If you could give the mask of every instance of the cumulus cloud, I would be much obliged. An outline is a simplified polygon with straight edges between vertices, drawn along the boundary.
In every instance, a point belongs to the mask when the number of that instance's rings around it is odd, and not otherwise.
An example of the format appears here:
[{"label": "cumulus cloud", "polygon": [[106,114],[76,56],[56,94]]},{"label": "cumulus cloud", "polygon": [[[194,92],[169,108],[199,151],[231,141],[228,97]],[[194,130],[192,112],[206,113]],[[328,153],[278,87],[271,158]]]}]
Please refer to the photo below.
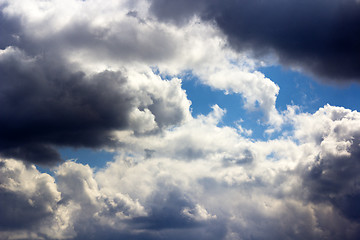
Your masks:
[{"label": "cumulus cloud", "polygon": [[[307,190],[309,199],[315,202],[326,202],[330,203],[340,210],[347,218],[354,220],[358,222],[360,218],[360,213],[358,205],[360,190],[357,183],[357,173],[359,169],[359,153],[360,147],[359,143],[360,130],[358,127],[360,116],[358,112],[345,109],[341,107],[333,107],[328,105],[318,110],[313,116],[299,115],[296,120],[298,126],[296,133],[300,140],[315,143],[318,149],[313,162],[305,164],[303,175],[303,180]],[[311,121],[311,126],[319,126],[312,130],[308,130],[308,126]]]},{"label": "cumulus cloud", "polygon": [[[195,18],[183,26],[164,24],[154,19],[146,4],[140,1],[131,4],[126,1],[109,1],[108,5],[99,6],[98,1],[67,1],[68,7],[63,9],[57,1],[42,3],[35,1],[30,1],[26,4],[16,1],[6,2],[2,10],[2,17],[19,28],[20,34],[13,34],[13,29],[4,29],[4,35],[11,36],[16,35],[18,39],[7,44],[17,46],[31,56],[43,55],[48,58],[62,59],[69,63],[76,71],[80,70],[89,73],[98,73],[110,69],[116,71],[126,68],[138,68],[138,65],[155,67],[162,75],[181,76],[185,72],[190,72],[199,78],[202,83],[227,92],[241,94],[245,101],[245,107],[252,109],[257,107],[266,114],[264,119],[272,124],[279,125],[281,121],[275,108],[275,102],[279,87],[255,69],[263,63],[248,57],[246,54],[238,53],[229,47],[223,35],[215,26]],[[22,20],[19,25],[18,19]]]},{"label": "cumulus cloud", "polygon": [[360,30],[359,4],[356,0],[345,1],[334,0],[330,1],[321,0],[317,1],[308,0],[299,2],[295,1],[251,1],[243,0],[227,2],[221,1],[205,1],[201,0],[195,1],[173,1],[153,0],[151,8],[160,20],[182,23],[193,16],[197,15],[205,20],[214,21],[227,36],[232,46],[239,51],[250,49],[257,55],[275,53],[279,59],[281,63],[296,68],[301,68],[306,72],[327,80],[339,81],[360,80],[359,59],[360,48],[359,43]]},{"label": "cumulus cloud", "polygon": [[[179,80],[163,81],[151,73],[126,73],[111,71],[105,71],[91,75],[87,75],[83,72],[72,72],[60,63],[54,63],[40,57],[31,58],[20,50],[12,46],[0,51],[0,72],[3,77],[0,80],[2,84],[0,102],[2,109],[0,120],[1,144],[0,151],[3,156],[13,157],[39,163],[50,164],[59,160],[60,156],[53,146],[90,147],[95,148],[115,145],[111,139],[113,130],[132,129],[136,132],[144,133],[158,130],[171,125],[175,125],[189,118],[189,103],[184,92],[181,88]],[[151,120],[142,125],[140,121],[145,116]],[[137,81],[134,85],[131,81]]]},{"label": "cumulus cloud", "polygon": [[23,239],[39,239],[46,236],[60,239],[73,236],[73,231],[68,214],[68,210],[58,205],[61,198],[61,194],[58,190],[54,178],[47,174],[41,173],[32,165],[26,165],[21,162],[10,159],[0,159],[0,191],[1,211],[2,215],[0,219],[0,234],[1,238],[6,239],[16,238]]},{"label": "cumulus cloud", "polygon": [[[28,217],[36,218],[31,229],[34,234],[47,234],[55,227],[50,224],[47,229],[41,228],[36,224],[49,219],[68,219],[62,233],[77,239],[82,239],[92,236],[105,236],[111,239],[122,237],[137,239],[180,239],[185,236],[189,239],[277,239],[281,238],[302,239],[319,239],[334,238],[357,239],[359,235],[359,216],[357,205],[359,192],[357,181],[359,144],[357,140],[359,131],[358,124],[360,118],[358,112],[328,105],[313,114],[298,114],[289,116],[294,124],[294,134],[288,138],[265,141],[250,141],[241,136],[236,128],[216,126],[223,112],[215,106],[213,113],[190,120],[187,126],[188,132],[181,128],[167,130],[170,136],[166,139],[169,150],[166,155],[161,142],[153,145],[153,156],[147,158],[140,154],[138,149],[119,155],[105,167],[96,172],[88,166],[73,162],[66,162],[60,165],[55,172],[56,183],[48,174],[41,174],[32,166],[27,167],[19,161],[2,159],[1,191],[13,194],[12,199],[25,195],[38,207],[34,209],[30,203],[27,208],[34,211],[44,209],[44,213],[32,214]],[[21,220],[12,215],[12,221],[18,228],[11,228],[8,224],[2,223],[2,234],[15,234],[29,227],[16,222]],[[36,199],[36,191],[45,191],[43,181],[49,188],[47,198]],[[324,121],[325,128],[309,128],[308,124],[315,125]],[[186,141],[191,143],[185,148],[175,148]],[[147,135],[142,138],[156,139],[161,141],[161,137]],[[203,153],[195,157],[188,153],[195,150]],[[38,180],[22,184],[35,176]],[[15,207],[10,201],[6,205]],[[227,145],[221,140],[227,138]],[[193,139],[198,135],[204,138]],[[138,148],[146,146],[139,143]]]},{"label": "cumulus cloud", "polygon": [[[151,18],[147,8],[123,2],[110,2],[99,11],[97,1],[67,1],[68,7],[63,9],[57,1],[48,2],[30,1],[25,4],[15,1],[3,1],[1,8],[1,15],[6,26],[2,30],[5,37],[2,45],[0,70],[2,75],[1,84],[7,87],[1,89],[1,104],[4,112],[1,116],[1,154],[6,157],[13,157],[43,164],[53,164],[61,159],[54,147],[61,146],[98,148],[112,146],[113,130],[131,129],[138,134],[155,133],[164,128],[190,120],[189,103],[181,87],[181,81],[175,78],[184,76],[185,72],[190,71],[203,83],[227,93],[234,93],[243,95],[246,109],[260,109],[264,114],[264,120],[278,128],[283,122],[275,107],[279,87],[254,68],[260,64],[243,54],[239,54],[227,47],[221,33],[210,24],[204,24],[195,19],[185,26],[166,25]],[[173,81],[165,80],[155,74],[154,67],[167,80],[171,75]],[[116,14],[116,18],[109,17]]]},{"label": "cumulus cloud", "polygon": [[[355,239],[359,236],[356,199],[358,193],[356,171],[359,144],[351,142],[357,138],[359,113],[353,111],[328,105],[313,114],[300,114],[290,116],[295,128],[294,133],[291,137],[278,140],[252,142],[244,138],[233,128],[216,126],[222,114],[220,109],[214,107],[214,112],[207,117],[201,116],[189,122],[185,129],[173,129],[164,139],[167,143],[168,151],[164,150],[161,141],[152,145],[154,151],[152,157],[146,159],[121,156],[104,170],[97,173],[97,180],[107,188],[127,193],[141,202],[155,197],[157,203],[170,198],[172,203],[177,203],[175,219],[185,216],[199,221],[199,228],[206,228],[212,226],[211,222],[221,222],[226,225],[218,225],[217,232],[220,239],[260,239],[264,238],[273,239],[285,238],[298,239],[324,239],[329,237]],[[309,127],[308,123],[312,126],[320,125],[329,127],[319,128]],[[324,138],[320,141],[316,140],[318,135]],[[144,140],[143,147],[151,143]],[[198,151],[202,154],[188,154]],[[347,133],[338,129],[345,128]],[[332,141],[332,147],[326,146]],[[156,230],[162,231],[159,225]],[[161,158],[167,154],[169,158]],[[174,192],[182,192],[177,196]],[[200,222],[207,219],[208,223]],[[179,201],[173,198],[178,196]]]}]

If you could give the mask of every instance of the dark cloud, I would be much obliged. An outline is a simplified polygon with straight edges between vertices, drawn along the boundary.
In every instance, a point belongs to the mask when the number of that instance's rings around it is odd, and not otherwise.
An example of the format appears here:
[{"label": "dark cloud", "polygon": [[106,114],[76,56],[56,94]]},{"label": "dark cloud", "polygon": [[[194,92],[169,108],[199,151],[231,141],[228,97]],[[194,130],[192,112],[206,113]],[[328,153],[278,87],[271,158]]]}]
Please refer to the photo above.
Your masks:
[{"label": "dark cloud", "polygon": [[8,161],[0,159],[0,210],[1,214],[0,221],[0,238],[4,239],[1,231],[8,230],[12,231],[17,230],[38,228],[42,224],[51,220],[57,207],[57,201],[60,195],[56,190],[55,184],[53,179],[46,175],[42,175],[30,166],[27,166],[21,163],[13,161]]},{"label": "dark cloud", "polygon": [[326,202],[331,204],[335,207],[347,218],[352,221],[360,222],[360,209],[359,205],[360,195],[360,187],[358,181],[358,174],[360,170],[360,160],[359,136],[354,136],[354,140],[349,150],[351,156],[341,156],[327,155],[323,157],[319,155],[315,162],[305,168],[303,179],[304,188],[307,189],[308,197],[310,200],[316,203]]},{"label": "dark cloud", "polygon": [[51,212],[47,211],[45,204],[40,204],[32,205],[29,200],[28,196],[24,194],[19,194],[15,192],[5,190],[0,187],[0,209],[1,213],[0,224],[0,230],[6,230],[10,229],[13,230],[17,229],[30,228],[38,224],[48,217],[52,216]]},{"label": "dark cloud", "polygon": [[3,6],[0,5],[0,49],[3,49],[10,45],[16,44],[18,40],[18,38],[21,33],[21,25],[19,19],[7,17],[2,11]]},{"label": "dark cloud", "polygon": [[186,192],[174,186],[166,186],[166,184],[159,184],[161,188],[152,195],[147,201],[147,206],[150,216],[133,218],[131,221],[131,226],[136,229],[141,229],[148,232],[147,237],[150,239],[223,239],[226,234],[225,222],[222,222],[216,219],[209,219],[201,221],[193,219],[183,213],[185,208],[194,209],[195,207],[192,197],[186,195]]},{"label": "dark cloud", "polygon": [[177,1],[173,0],[167,1],[169,0],[153,0],[150,9],[157,15],[158,19],[165,20],[169,20],[174,22],[172,23],[182,24],[186,23],[189,18],[194,17],[198,13],[205,10],[206,5],[206,1],[202,0],[193,1],[191,0]]},{"label": "dark cloud", "polygon": [[[131,201],[127,194],[123,195],[117,191],[113,197],[103,195],[100,198],[101,191],[96,182],[89,167],[70,162],[66,162],[58,171],[57,174],[58,187],[61,192],[61,196],[69,203],[73,201],[80,206],[79,211],[75,213],[73,218],[76,235],[75,239],[117,239],[121,238],[130,239],[222,239],[226,233],[226,228],[225,224],[216,219],[195,219],[199,214],[196,210],[196,204],[193,198],[186,191],[175,185],[159,180],[158,185],[144,203],[144,210],[147,214],[138,214],[135,208],[138,205]],[[188,209],[189,214],[184,214],[184,209]]]},{"label": "dark cloud", "polygon": [[197,227],[197,223],[191,219],[182,214],[182,210],[186,207],[194,207],[190,199],[185,196],[179,190],[175,189],[168,189],[165,191],[157,192],[154,194],[154,198],[150,200],[150,204],[149,208],[151,212],[149,217],[138,218],[137,221],[143,228],[156,230],[174,228],[188,228]]},{"label": "dark cloud", "polygon": [[360,80],[360,3],[354,0],[344,1],[335,0],[301,1],[290,0],[286,1],[281,0],[269,1],[255,0],[219,1],[215,0],[209,1],[182,1],[180,5],[179,1],[171,1],[153,0],[152,10],[160,19],[178,22],[196,14],[207,20],[214,21],[228,37],[230,43],[235,49],[242,50],[250,49],[256,54],[262,55],[269,53],[275,53],[283,64],[290,66],[300,67],[309,73],[324,79],[335,81]]},{"label": "dark cloud", "polygon": [[49,163],[59,160],[59,154],[54,150],[53,146],[89,147],[94,148],[111,144],[111,130],[127,128],[127,116],[132,103],[131,93],[124,91],[124,86],[127,80],[120,72],[114,72],[106,71],[89,77],[81,72],[71,72],[64,67],[52,65],[51,61],[46,61],[40,58],[36,59],[24,59],[17,50],[0,59],[0,73],[1,77],[0,102],[1,109],[0,120],[0,152],[3,156],[19,158],[38,163]]},{"label": "dark cloud", "polygon": [[[88,21],[78,19],[51,34],[36,34],[36,30],[49,28],[46,22],[30,23],[25,15],[20,12],[16,14],[10,14],[4,3],[0,8],[0,46],[1,50],[0,65],[0,106],[2,110],[0,114],[0,156],[17,158],[40,164],[53,164],[61,160],[55,147],[61,146],[99,148],[116,144],[110,139],[114,130],[132,128],[136,134],[155,134],[162,128],[180,122],[187,117],[186,110],[181,103],[185,98],[185,94],[179,94],[180,85],[162,83],[154,84],[148,83],[138,89],[131,87],[128,79],[121,72],[107,71],[87,76],[82,70],[78,70],[79,64],[69,63],[69,55],[83,50],[87,58],[82,62],[100,61],[110,59],[123,62],[138,60],[138,56],[149,61],[167,56],[173,46],[168,35],[161,31],[144,32],[150,36],[139,36],[137,20],[130,15],[122,22],[108,26],[91,26]],[[148,119],[151,113],[156,121],[152,126],[143,127],[147,120],[140,121],[146,111]],[[129,126],[129,114],[134,108],[138,108],[140,112],[136,117]],[[49,25],[55,24],[49,20]]]},{"label": "dark cloud", "polygon": [[4,143],[0,150],[1,151],[0,155],[6,157],[10,157],[18,159],[25,160],[36,163],[43,164],[52,164],[56,162],[61,161],[61,157],[59,153],[55,150],[53,146],[45,143],[41,144],[42,143],[25,143],[18,145],[15,143],[11,143],[15,145],[11,145]]}]

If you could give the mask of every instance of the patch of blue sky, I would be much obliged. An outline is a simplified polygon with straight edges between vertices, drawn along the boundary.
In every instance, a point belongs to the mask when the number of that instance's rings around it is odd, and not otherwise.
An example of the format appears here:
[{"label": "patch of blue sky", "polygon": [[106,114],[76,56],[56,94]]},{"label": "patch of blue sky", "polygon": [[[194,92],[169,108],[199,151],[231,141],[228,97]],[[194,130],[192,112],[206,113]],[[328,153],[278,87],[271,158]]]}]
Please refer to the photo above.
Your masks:
[{"label": "patch of blue sky", "polygon": [[[276,104],[276,108],[281,112],[287,109],[287,105],[295,105],[299,106],[301,112],[305,112],[314,113],[321,107],[327,104],[335,106],[341,106],[357,111],[360,107],[359,95],[360,87],[357,83],[350,83],[342,86],[325,84],[299,72],[288,70],[280,66],[272,66],[259,69],[263,73],[280,87],[280,89]],[[291,131],[292,127],[285,125],[280,132],[275,132],[269,135],[264,132],[269,128],[262,120],[262,113],[259,111],[253,111],[245,110],[243,106],[244,102],[242,96],[238,94],[225,94],[224,91],[214,89],[201,83],[197,78],[190,73],[180,76],[183,79],[182,88],[186,90],[188,99],[192,101],[191,109],[194,117],[200,114],[207,115],[211,110],[211,106],[216,104],[227,111],[219,126],[228,126],[235,127],[238,123],[245,129],[250,129],[253,133],[250,137],[256,140],[265,140],[277,138]]]},{"label": "patch of blue sky", "polygon": [[235,127],[239,124],[245,129],[251,130],[252,132],[251,138],[258,139],[265,139],[264,131],[268,128],[260,121],[263,117],[261,111],[250,111],[244,109],[244,101],[241,95],[232,93],[228,94],[221,90],[213,89],[209,86],[203,84],[194,76],[187,75],[186,77],[183,76],[182,88],[185,90],[188,98],[192,102],[191,107],[193,118],[200,114],[205,115],[212,111],[211,107],[216,104],[221,108],[226,110],[226,112],[218,126],[226,126]]},{"label": "patch of blue sky", "polygon": [[315,81],[314,79],[299,72],[286,69],[280,66],[274,66],[258,69],[274,82],[279,85],[280,89],[276,104],[277,109],[281,111],[285,110],[287,105],[295,105],[299,106],[302,112],[314,113],[321,107],[327,104],[335,106],[341,106],[353,110],[360,110],[360,94],[359,96],[360,86],[356,83],[345,83],[341,85],[331,85],[323,83],[320,81]]},{"label": "patch of blue sky", "polygon": [[63,147],[58,149],[59,152],[62,158],[66,161],[68,160],[75,161],[82,164],[87,164],[91,167],[96,169],[105,167],[108,161],[112,161],[116,153],[103,150],[96,150],[85,148],[80,148],[76,149],[68,147]]},{"label": "patch of blue sky", "polygon": [[[226,110],[226,112],[218,126],[228,126],[235,127],[239,124],[246,129],[250,129],[253,133],[251,137],[254,137],[255,139],[262,138],[267,127],[261,124],[262,114],[260,111],[248,111],[243,108],[244,102],[243,97],[239,94],[231,93],[227,94],[222,90],[214,89],[207,85],[201,83],[201,81],[189,71],[176,76],[182,80],[182,88],[186,91],[187,97],[192,103],[191,106],[191,111],[193,118],[201,114],[206,115],[212,111],[212,106],[216,104],[221,108]],[[160,74],[162,78],[169,80],[175,76],[162,75],[156,67],[151,68],[155,74]]]}]

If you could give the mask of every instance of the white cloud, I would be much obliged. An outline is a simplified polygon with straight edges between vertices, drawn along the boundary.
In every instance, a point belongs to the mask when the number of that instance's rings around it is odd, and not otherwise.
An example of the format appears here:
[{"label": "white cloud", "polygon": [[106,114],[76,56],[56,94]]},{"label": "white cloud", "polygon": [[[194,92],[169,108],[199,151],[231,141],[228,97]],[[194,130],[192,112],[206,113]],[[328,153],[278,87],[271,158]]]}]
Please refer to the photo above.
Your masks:
[{"label": "white cloud", "polygon": [[[133,150],[116,157],[115,162],[109,162],[106,167],[95,172],[88,166],[72,162],[67,162],[60,165],[56,173],[56,197],[61,191],[61,199],[57,212],[61,208],[63,219],[71,219],[69,227],[75,229],[78,238],[84,238],[91,234],[106,234],[102,229],[106,229],[108,236],[125,236],[137,239],[145,236],[155,239],[164,234],[172,238],[185,233],[179,229],[186,229],[189,239],[238,239],[265,238],[318,239],[334,236],[338,238],[357,239],[358,233],[357,211],[350,212],[348,207],[355,206],[359,190],[356,185],[357,172],[360,166],[357,162],[359,152],[357,123],[359,116],[358,112],[336,107],[326,106],[313,114],[289,114],[295,124],[294,135],[283,139],[264,141],[251,141],[246,139],[234,128],[216,126],[225,112],[215,105],[211,114],[190,120],[183,125],[165,131],[163,136],[144,136],[135,140],[128,136],[129,144],[139,144]],[[152,157],[147,158],[138,152],[145,146],[155,150]],[[309,129],[308,125],[315,124],[319,121],[324,121],[330,127]],[[347,148],[347,154],[343,154],[342,145],[350,139],[354,140]],[[335,149],[327,147],[327,141],[331,141]],[[318,135],[324,136],[322,142],[316,140]],[[191,152],[201,152],[196,157],[188,153]],[[214,235],[210,237],[203,232],[210,232]]]},{"label": "white cloud", "polygon": [[61,199],[61,194],[58,190],[57,186],[53,177],[45,173],[41,173],[32,165],[25,165],[21,162],[10,159],[0,159],[0,196],[1,207],[0,234],[1,238],[32,238],[37,239],[44,235],[48,237],[61,239],[71,237],[75,234],[68,213],[69,209],[66,207],[58,206],[58,203]]},{"label": "white cloud", "polygon": [[[259,109],[264,112],[265,121],[278,127],[283,122],[274,106],[280,88],[255,68],[263,63],[247,57],[247,53],[237,53],[228,46],[224,35],[214,26],[208,23],[204,23],[195,18],[186,25],[182,26],[171,25],[159,22],[153,18],[148,11],[148,5],[141,1],[131,4],[127,2],[109,1],[105,4],[94,1],[68,1],[64,4],[54,0],[46,2],[33,0],[24,4],[19,1],[8,2],[4,10],[7,16],[22,19],[23,32],[20,37],[19,47],[23,48],[30,53],[47,57],[59,57],[68,61],[68,67],[80,69],[88,73],[97,73],[106,70],[116,71],[130,68],[135,69],[147,67],[157,67],[161,74],[169,74],[173,76],[179,76],[183,73],[189,71],[200,79],[202,83],[219,90],[243,95],[246,109]],[[131,5],[142,6],[139,10]]]},{"label": "white cloud", "polygon": [[216,219],[216,215],[212,215],[208,213],[206,209],[204,209],[201,205],[197,204],[196,205],[195,207],[191,209],[187,207],[183,209],[182,213],[190,218],[194,219],[198,221],[204,221],[210,219]]}]

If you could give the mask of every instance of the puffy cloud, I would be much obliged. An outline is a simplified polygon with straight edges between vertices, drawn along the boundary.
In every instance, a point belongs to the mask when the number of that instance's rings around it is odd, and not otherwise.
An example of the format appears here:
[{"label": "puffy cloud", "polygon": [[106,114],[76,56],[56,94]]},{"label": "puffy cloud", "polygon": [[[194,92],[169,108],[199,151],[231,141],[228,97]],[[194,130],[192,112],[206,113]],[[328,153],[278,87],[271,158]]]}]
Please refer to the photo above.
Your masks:
[{"label": "puffy cloud", "polygon": [[[114,143],[112,139],[114,130],[129,129],[140,135],[158,132],[166,127],[185,122],[191,118],[188,101],[178,79],[164,80],[155,74],[154,67],[160,75],[175,76],[184,76],[183,72],[190,71],[203,83],[226,92],[242,94],[245,100],[245,107],[251,109],[258,107],[264,112],[264,119],[275,126],[281,125],[282,119],[275,108],[276,97],[279,90],[278,86],[254,68],[259,64],[227,47],[222,35],[211,24],[204,24],[195,20],[184,26],[166,25],[153,20],[146,7],[138,7],[125,2],[118,3],[110,2],[99,10],[97,1],[67,1],[68,7],[62,8],[57,1],[46,2],[29,1],[25,5],[17,1],[2,1],[1,14],[7,27],[2,30],[6,36],[0,60],[1,82],[6,88],[1,89],[1,104],[4,112],[1,116],[1,155],[7,157],[13,157],[43,164],[53,164],[61,159],[54,147],[60,146],[83,147],[112,147]],[[116,18],[109,17],[115,14]]]},{"label": "puffy cloud", "polygon": [[[163,131],[166,136],[152,135],[142,135],[143,144],[138,137],[137,147],[126,148],[128,152],[118,156],[104,168],[95,172],[89,166],[71,162],[62,163],[56,170],[56,186],[52,181],[57,209],[67,209],[66,217],[71,220],[68,224],[68,229],[73,229],[72,238],[81,239],[91,236],[102,236],[112,239],[122,237],[134,239],[180,239],[184,237],[191,239],[277,239],[281,238],[302,239],[319,239],[334,238],[357,239],[359,235],[359,219],[357,207],[358,192],[357,181],[359,144],[357,140],[359,129],[359,113],[342,108],[326,105],[313,114],[300,113],[287,115],[294,125],[294,134],[282,139],[263,141],[252,141],[245,138],[234,128],[216,126],[225,112],[215,106],[213,112],[208,115],[189,120],[185,125]],[[138,153],[142,147],[146,147],[152,141],[153,156],[145,157]],[[198,155],[186,154],[195,149],[203,154]],[[26,188],[18,190],[15,195],[22,195]],[[25,166],[20,162],[5,160],[14,164]],[[324,128],[314,127],[322,121]],[[12,234],[20,231],[5,229]],[[40,229],[34,228],[34,233],[38,233]],[[181,143],[190,143],[183,148]],[[21,174],[24,179],[29,175]],[[167,144],[161,142],[163,137]],[[42,215],[39,219],[47,219]],[[8,174],[4,179],[9,179]]]},{"label": "puffy cloud", "polygon": [[1,214],[0,223],[0,236],[5,239],[12,238],[40,239],[44,236],[61,239],[73,236],[73,230],[70,224],[70,220],[67,214],[68,209],[58,205],[61,198],[61,194],[58,190],[54,178],[45,173],[41,173],[32,165],[26,165],[21,162],[10,159],[0,159],[0,203]]},{"label": "puffy cloud", "polygon": [[252,1],[242,0],[227,2],[214,0],[208,1],[173,1],[153,0],[151,8],[160,20],[182,23],[196,14],[205,20],[214,21],[227,36],[232,46],[240,51],[250,49],[257,55],[275,53],[279,59],[281,63],[296,68],[300,68],[311,74],[315,74],[321,78],[339,81],[360,79],[359,54],[360,18],[358,13],[360,6],[356,0],[342,1],[335,0],[329,1],[324,0],[316,1],[307,0],[300,3],[296,1]]},{"label": "puffy cloud", "polygon": [[[2,76],[1,80],[0,101],[2,108],[0,134],[0,151],[3,156],[13,157],[39,163],[50,164],[61,159],[54,146],[89,147],[95,148],[102,147],[110,147],[115,144],[111,140],[113,130],[132,129],[136,132],[144,133],[160,130],[165,127],[181,123],[190,117],[189,108],[189,103],[178,79],[165,81],[151,72],[124,72],[106,71],[91,75],[87,75],[82,72],[72,72],[60,63],[51,64],[52,62],[40,57],[31,58],[20,50],[12,46],[0,51],[0,72]],[[141,124],[143,114],[153,120],[145,125]]]},{"label": "puffy cloud", "polygon": [[[313,114],[297,114],[291,116],[295,128],[294,135],[288,138],[263,142],[253,142],[241,137],[233,128],[216,126],[223,113],[220,108],[214,107],[214,112],[207,116],[200,116],[186,124],[183,130],[181,126],[172,130],[165,138],[167,150],[162,149],[162,142],[144,141],[144,146],[153,146],[154,151],[151,158],[120,156],[115,162],[108,165],[107,169],[97,173],[97,180],[102,183],[102,187],[126,193],[144,203],[145,208],[151,209],[147,218],[155,217],[150,222],[157,225],[148,225],[150,229],[155,228],[162,233],[166,228],[155,214],[164,208],[169,212],[161,219],[167,223],[169,215],[174,219],[172,224],[180,223],[184,216],[199,221],[199,228],[205,228],[212,226],[211,222],[221,222],[226,225],[218,225],[216,231],[222,239],[259,239],[263,238],[274,239],[284,238],[299,239],[320,239],[329,237],[355,239],[359,236],[356,199],[358,192],[356,181],[358,143],[350,144],[345,155],[342,142],[357,138],[359,114],[355,111],[330,106],[326,106]],[[333,148],[326,146],[316,140],[320,133],[326,142],[337,136],[332,144]],[[185,154],[196,150],[200,155]],[[171,207],[165,201],[171,198]],[[167,154],[170,158],[160,159]],[[318,125],[326,128],[311,127]],[[338,130],[343,127],[347,132]],[[178,147],[173,151],[170,146]],[[208,223],[200,222],[207,219]]]},{"label": "puffy cloud", "polygon": [[154,19],[148,8],[148,4],[138,1],[132,4],[125,1],[109,1],[108,4],[99,6],[99,1],[67,1],[67,8],[61,7],[58,1],[43,2],[37,1],[30,1],[25,4],[17,1],[3,1],[7,3],[2,10],[3,19],[15,24],[21,18],[19,34],[14,34],[13,28],[4,30],[4,35],[10,38],[16,35],[17,41],[13,40],[8,43],[21,49],[31,56],[43,56],[47,59],[61,59],[67,63],[67,67],[71,66],[73,70],[88,73],[98,73],[107,70],[120,71],[124,68],[135,68],[149,66],[157,68],[162,75],[180,76],[189,71],[197,77],[202,83],[223,91],[241,94],[244,98],[246,108],[253,109],[258,107],[265,115],[264,119],[272,124],[281,125],[281,120],[275,108],[275,102],[279,87],[261,73],[255,69],[263,64],[248,57],[246,53],[238,53],[229,47],[224,35],[211,24],[203,22],[195,18],[184,26],[176,26],[161,23]]},{"label": "puffy cloud", "polygon": [[[327,105],[325,107],[318,110],[315,114],[311,115],[306,114],[300,115],[295,119],[296,129],[295,133],[301,141],[314,144],[317,149],[312,157],[313,161],[304,164],[303,175],[304,185],[310,200],[316,202],[326,202],[330,203],[340,210],[347,218],[354,220],[358,222],[360,219],[360,213],[358,205],[358,201],[360,194],[357,177],[360,165],[359,159],[360,145],[359,139],[360,135],[359,123],[360,119],[360,115],[357,111],[353,111],[340,107],[334,107]],[[312,127],[310,131],[309,127],[310,123]]]}]

